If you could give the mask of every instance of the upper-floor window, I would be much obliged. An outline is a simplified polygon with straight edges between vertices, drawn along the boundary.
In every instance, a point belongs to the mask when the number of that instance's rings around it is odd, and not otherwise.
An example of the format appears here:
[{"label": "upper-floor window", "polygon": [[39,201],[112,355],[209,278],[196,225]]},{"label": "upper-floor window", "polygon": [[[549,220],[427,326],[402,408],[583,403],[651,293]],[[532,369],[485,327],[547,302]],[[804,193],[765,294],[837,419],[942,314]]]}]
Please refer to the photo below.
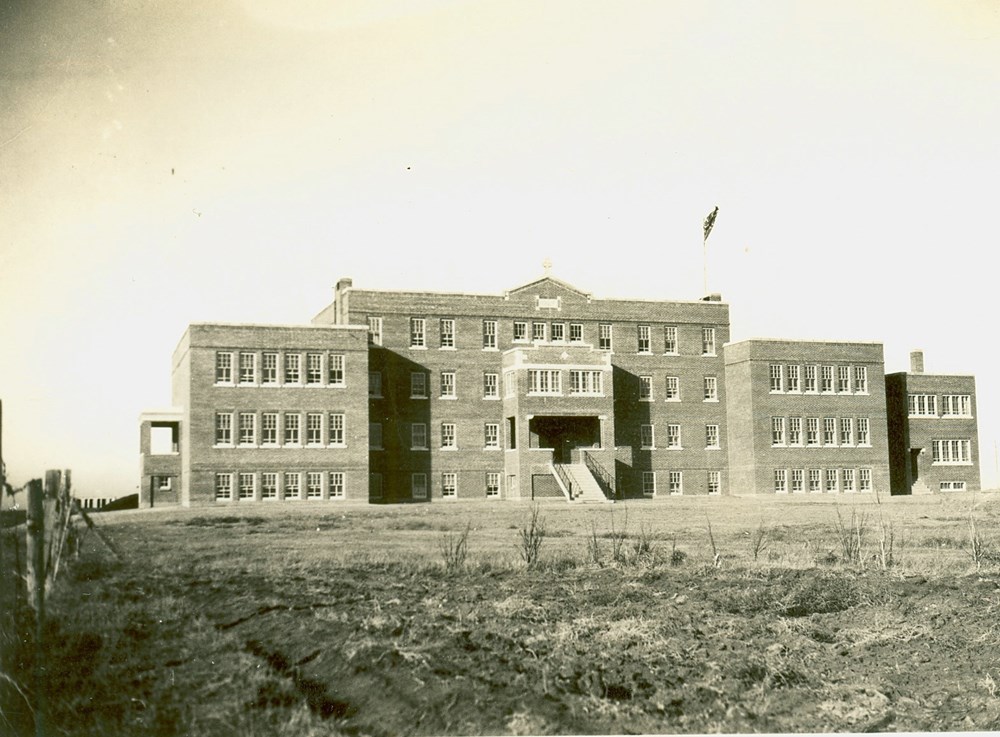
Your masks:
[{"label": "upper-floor window", "polygon": [[346,381],[345,376],[345,356],[342,354],[330,353],[328,356],[328,362],[329,384],[337,386],[344,386]]},{"label": "upper-floor window", "polygon": [[804,367],[804,391],[807,393],[813,393],[817,392],[817,367],[814,365],[808,365]]},{"label": "upper-floor window", "polygon": [[612,333],[612,324],[599,324],[599,337],[598,348],[603,350],[613,351]]},{"label": "upper-floor window", "polygon": [[713,327],[702,327],[702,355],[716,355],[716,329]]},{"label": "upper-floor window", "polygon": [[956,416],[967,417],[972,417],[971,404],[971,395],[946,395],[941,395],[941,415],[952,417]]},{"label": "upper-floor window", "polygon": [[427,397],[427,378],[425,372],[420,371],[418,372],[411,372],[411,398],[417,398],[422,399]]},{"label": "upper-floor window", "polygon": [[440,379],[440,396],[443,398],[452,398],[456,397],[456,373],[452,371],[447,371],[445,372],[441,372]]},{"label": "upper-floor window", "polygon": [[789,417],[788,445],[799,446],[802,444],[802,417]]},{"label": "upper-floor window", "polygon": [[248,352],[241,352],[239,355],[239,370],[240,368],[239,381],[240,384],[256,384],[257,380],[257,357],[256,353]]},{"label": "upper-floor window", "polygon": [[859,417],[856,422],[857,444],[860,446],[870,446],[870,428],[869,418],[863,417]]},{"label": "upper-floor window", "polygon": [[232,434],[232,428],[233,414],[230,412],[221,412],[216,414],[216,422],[215,445],[231,445],[233,441]]},{"label": "upper-floor window", "polygon": [[296,353],[284,353],[284,384],[296,384],[300,383],[301,377],[301,355]]},{"label": "upper-floor window", "polygon": [[850,366],[841,365],[837,367],[837,393],[849,393],[851,390],[851,375]]},{"label": "upper-floor window", "polygon": [[652,401],[653,397],[652,387],[653,383],[653,376],[639,376],[639,397],[640,401]]},{"label": "upper-floor window", "polygon": [[786,444],[785,433],[785,417],[771,417],[772,435],[772,446],[782,446]]},{"label": "upper-floor window", "polygon": [[306,383],[310,385],[317,385],[322,383],[323,377],[322,354],[318,353],[308,353],[306,357],[307,358],[306,369]]},{"label": "upper-floor window", "polygon": [[284,416],[284,445],[299,445],[301,440],[300,431],[300,415],[297,413],[286,413]]},{"label": "upper-floor window", "polygon": [[720,447],[719,429],[719,425],[715,424],[706,425],[706,448],[710,448],[714,449]]},{"label": "upper-floor window", "polygon": [[950,439],[946,440],[932,440],[932,461],[936,464],[955,464],[966,465],[971,464],[970,439]]},{"label": "upper-floor window", "polygon": [[496,449],[500,448],[499,423],[486,423],[484,426],[484,447],[487,449]]},{"label": "upper-floor window", "polygon": [[383,444],[382,423],[369,423],[369,448],[372,449],[379,450],[383,449]]},{"label": "upper-floor window", "polygon": [[717,377],[711,376],[706,376],[704,379],[704,401],[718,401],[718,386]]},{"label": "upper-floor window", "polygon": [[665,347],[664,352],[667,354],[678,354],[677,326],[664,326],[664,335]]},{"label": "upper-floor window", "polygon": [[651,353],[651,327],[648,325],[639,325],[637,335],[637,353]]},{"label": "upper-floor window", "polygon": [[369,372],[369,396],[375,398],[382,398],[382,375],[380,371]]},{"label": "upper-floor window", "polygon": [[539,369],[531,369],[529,372],[529,393],[546,394],[561,394],[561,374],[559,370]]},{"label": "upper-floor window", "polygon": [[853,419],[849,417],[844,417],[840,419],[840,446],[850,446],[854,444]]},{"label": "upper-floor window", "polygon": [[426,322],[425,318],[410,318],[410,347],[415,348],[426,348]]},{"label": "upper-floor window", "polygon": [[498,376],[497,373],[488,372],[484,374],[484,398],[499,398]]},{"label": "upper-floor window", "polygon": [[667,424],[667,432],[666,447],[676,449],[681,449],[681,428],[680,424]]},{"label": "upper-floor window", "polygon": [[546,323],[542,322],[532,322],[532,341],[537,342],[544,342],[546,339]]},{"label": "upper-floor window", "polygon": [[796,365],[787,365],[786,367],[787,391],[791,393],[797,393],[801,391],[800,380],[800,366]]},{"label": "upper-floor window", "polygon": [[570,370],[570,393],[577,395],[603,395],[603,374],[601,371],[589,370]]},{"label": "upper-floor window", "polygon": [[264,385],[273,385],[278,383],[278,354],[275,352],[264,352],[262,355],[262,364],[261,383]]},{"label": "upper-floor window", "polygon": [[868,393],[868,374],[867,367],[863,366],[854,366],[854,393]]},{"label": "upper-floor window", "polygon": [[570,342],[583,342],[583,326],[579,323],[571,323],[569,326],[569,338]]},{"label": "upper-floor window", "polygon": [[806,445],[811,446],[815,446],[819,445],[819,419],[814,417],[810,417],[806,419]]},{"label": "upper-floor window", "polygon": [[823,418],[823,444],[826,446],[836,446],[836,418]]},{"label": "upper-floor window", "polygon": [[680,390],[679,377],[668,376],[666,378],[665,401],[680,401]]},{"label": "upper-floor window", "polygon": [[374,345],[382,345],[382,337],[383,317],[370,316],[368,317],[369,337],[369,342]]},{"label": "upper-floor window", "polygon": [[345,413],[330,413],[328,417],[328,441],[330,445],[346,445],[345,426]]},{"label": "upper-floor window", "polygon": [[517,382],[516,373],[513,371],[508,371],[504,373],[505,391],[505,395],[507,398],[516,396],[517,390]]},{"label": "upper-floor window", "polygon": [[455,319],[440,319],[440,348],[455,348]]},{"label": "upper-floor window", "polygon": [[257,441],[256,425],[257,417],[254,412],[241,412],[239,415],[239,444],[245,446],[255,446]]},{"label": "upper-floor window", "polygon": [[824,393],[832,393],[834,390],[833,375],[833,366],[825,365],[821,367],[821,391]]},{"label": "upper-floor window", "polygon": [[642,424],[640,427],[640,446],[645,449],[651,449],[655,448],[655,444],[654,425],[650,424]]},{"label": "upper-floor window", "polygon": [[784,390],[783,379],[783,367],[779,364],[772,364],[769,366],[770,384],[770,392],[781,392]]},{"label": "upper-floor window", "polygon": [[483,320],[483,349],[495,349],[498,347],[497,336],[497,320]]},{"label": "upper-floor window", "polygon": [[932,394],[908,394],[908,408],[910,417],[922,417],[926,416],[933,417],[937,417],[937,396]]},{"label": "upper-floor window", "polygon": [[322,413],[310,413],[306,414],[306,444],[310,446],[318,446],[323,444],[322,422],[323,418]]},{"label": "upper-floor window", "polygon": [[515,321],[513,324],[513,342],[527,342],[527,322],[523,321]]},{"label": "upper-floor window", "polygon": [[278,444],[278,412],[263,412],[261,416],[261,444],[267,446],[273,446]]},{"label": "upper-floor window", "polygon": [[442,423],[441,428],[441,447],[444,449],[456,449],[456,425],[453,423]]},{"label": "upper-floor window", "polygon": [[216,383],[223,384],[229,384],[233,383],[233,353],[229,352],[216,352]]},{"label": "upper-floor window", "polygon": [[427,447],[427,442],[426,423],[411,423],[411,449],[420,450],[425,450]]},{"label": "upper-floor window", "polygon": [[565,323],[552,322],[550,326],[550,337],[553,342],[565,342]]}]

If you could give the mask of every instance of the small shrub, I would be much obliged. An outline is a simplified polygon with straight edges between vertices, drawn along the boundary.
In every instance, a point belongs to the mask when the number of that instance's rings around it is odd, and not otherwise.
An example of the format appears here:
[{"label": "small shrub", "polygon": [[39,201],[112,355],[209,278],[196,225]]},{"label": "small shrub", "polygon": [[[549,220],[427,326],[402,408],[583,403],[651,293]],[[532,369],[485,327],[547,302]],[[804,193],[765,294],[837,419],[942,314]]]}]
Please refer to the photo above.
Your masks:
[{"label": "small shrub", "polygon": [[677,548],[676,541],[676,537],[672,537],[672,542],[670,560],[670,564],[675,567],[683,564],[687,558],[687,553]]},{"label": "small shrub", "polygon": [[715,542],[712,528],[710,520],[706,514],[707,532],[712,552],[713,567],[717,568],[721,567],[722,556],[718,550]]},{"label": "small shrub", "polygon": [[591,533],[587,541],[587,548],[588,560],[594,564],[601,565],[603,558],[603,552],[597,532],[595,523],[591,520]]},{"label": "small shrub", "polygon": [[750,534],[749,543],[749,548],[754,562],[758,561],[760,554],[764,552],[769,546],[771,541],[771,531],[769,526],[765,524],[762,516],[757,526]]},{"label": "small shrub", "polygon": [[867,521],[865,512],[859,513],[856,509],[852,509],[849,521],[845,522],[838,507],[836,511],[837,519],[835,528],[842,552],[843,562],[849,565],[861,565],[864,559],[864,547],[867,534]]},{"label": "small shrub", "polygon": [[970,512],[968,524],[969,528],[968,551],[976,567],[977,571],[981,569],[983,563],[988,561],[993,558],[988,549],[988,545],[986,541],[979,530],[975,516]]},{"label": "small shrub", "polygon": [[638,534],[633,543],[633,550],[635,563],[641,560],[652,560],[654,556],[654,545],[652,536],[643,523]]},{"label": "small shrub", "polygon": [[467,523],[463,531],[459,533],[446,532],[441,539],[440,548],[446,572],[450,574],[457,573],[464,569],[467,556],[467,544],[471,526]]},{"label": "small shrub", "polygon": [[533,506],[531,514],[526,526],[519,529],[518,551],[527,568],[532,569],[536,567],[538,563],[540,550],[546,534],[544,526],[544,520],[540,515],[538,506]]},{"label": "small shrub", "polygon": [[612,560],[616,563],[626,563],[626,551],[624,545],[627,536],[628,508],[625,506],[624,519],[620,530],[616,528],[615,523],[614,510],[611,511],[611,529],[610,536],[612,547]]}]

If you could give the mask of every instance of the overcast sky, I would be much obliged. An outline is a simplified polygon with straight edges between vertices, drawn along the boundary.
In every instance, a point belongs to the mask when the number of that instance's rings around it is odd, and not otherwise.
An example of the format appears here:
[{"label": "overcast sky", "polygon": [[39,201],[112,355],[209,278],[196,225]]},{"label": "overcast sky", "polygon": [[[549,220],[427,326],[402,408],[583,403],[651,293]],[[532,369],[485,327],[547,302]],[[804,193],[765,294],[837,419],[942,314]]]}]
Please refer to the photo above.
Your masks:
[{"label": "overcast sky", "polygon": [[733,340],[759,336],[883,341],[887,371],[906,370],[911,348],[925,349],[927,372],[977,374],[983,484],[997,486],[995,443],[1000,436],[1000,379],[995,321],[1000,159],[1000,5],[994,0],[628,2],[213,0],[18,3],[0,4],[0,398],[3,402],[3,453],[15,485],[54,467],[72,469],[79,493],[112,496],[137,490],[139,411],[170,405],[170,355],[188,323],[195,321],[306,323],[331,300],[335,280],[350,275],[356,287],[497,293],[540,276],[547,256],[555,276],[599,297],[698,299],[702,293],[702,219],[717,204],[721,210],[709,243],[709,287],[730,303]]}]

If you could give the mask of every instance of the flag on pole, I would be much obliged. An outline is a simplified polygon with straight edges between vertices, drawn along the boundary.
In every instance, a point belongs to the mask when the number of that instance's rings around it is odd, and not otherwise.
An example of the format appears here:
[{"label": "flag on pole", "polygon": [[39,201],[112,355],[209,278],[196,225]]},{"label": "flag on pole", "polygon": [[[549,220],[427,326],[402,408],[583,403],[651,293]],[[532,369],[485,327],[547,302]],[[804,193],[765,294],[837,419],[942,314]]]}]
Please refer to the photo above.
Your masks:
[{"label": "flag on pole", "polygon": [[719,210],[717,205],[712,212],[705,218],[703,225],[704,239],[706,242],[713,227]]}]

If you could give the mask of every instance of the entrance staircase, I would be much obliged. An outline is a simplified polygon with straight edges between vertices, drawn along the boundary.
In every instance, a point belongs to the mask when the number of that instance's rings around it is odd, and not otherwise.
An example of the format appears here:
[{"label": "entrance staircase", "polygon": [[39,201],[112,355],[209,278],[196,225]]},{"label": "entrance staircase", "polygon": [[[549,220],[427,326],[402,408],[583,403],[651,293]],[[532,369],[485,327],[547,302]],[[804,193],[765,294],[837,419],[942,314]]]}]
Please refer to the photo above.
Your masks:
[{"label": "entrance staircase", "polygon": [[606,497],[597,481],[584,463],[553,465],[553,472],[568,499],[572,503],[609,503],[610,500]]}]

